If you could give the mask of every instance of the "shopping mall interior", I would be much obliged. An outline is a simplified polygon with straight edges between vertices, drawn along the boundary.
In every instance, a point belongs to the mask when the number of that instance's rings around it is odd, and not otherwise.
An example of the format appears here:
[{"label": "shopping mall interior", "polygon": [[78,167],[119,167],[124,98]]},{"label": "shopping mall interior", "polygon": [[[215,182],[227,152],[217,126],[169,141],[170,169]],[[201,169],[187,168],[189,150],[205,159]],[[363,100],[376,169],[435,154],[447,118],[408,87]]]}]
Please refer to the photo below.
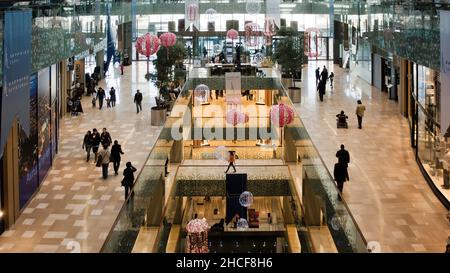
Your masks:
[{"label": "shopping mall interior", "polygon": [[446,1],[322,0],[38,0],[34,1],[4,1],[0,3],[1,62],[0,239],[0,253],[381,253],[439,253],[450,252],[450,77],[450,7]]}]

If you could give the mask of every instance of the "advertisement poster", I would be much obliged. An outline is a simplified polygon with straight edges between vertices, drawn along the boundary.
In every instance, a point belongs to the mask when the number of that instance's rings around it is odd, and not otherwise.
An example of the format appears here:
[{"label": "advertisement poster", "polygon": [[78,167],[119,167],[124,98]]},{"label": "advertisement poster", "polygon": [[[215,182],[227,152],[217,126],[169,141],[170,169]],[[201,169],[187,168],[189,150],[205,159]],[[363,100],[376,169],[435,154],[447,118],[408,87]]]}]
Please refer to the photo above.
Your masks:
[{"label": "advertisement poster", "polygon": [[31,65],[31,27],[32,23],[31,10],[27,11],[6,11],[4,16],[4,29],[3,36],[4,40],[3,71],[2,107],[1,118],[1,133],[0,154],[3,154],[3,150],[6,143],[6,139],[16,117],[27,135],[28,135],[30,130],[29,109],[30,104],[29,100]]},{"label": "advertisement poster", "polygon": [[227,104],[232,104],[234,105],[241,104],[241,73],[239,72],[228,72],[226,73],[225,74],[225,80],[226,96],[226,100]]},{"label": "advertisement poster", "polygon": [[21,209],[24,206],[36,190],[38,186],[38,175],[37,136],[38,127],[37,124],[37,74],[32,74],[29,79],[30,83],[29,98],[30,106],[29,104],[30,132],[28,136],[22,128],[19,134],[19,197],[20,200],[19,205]]},{"label": "advertisement poster", "polygon": [[440,105],[441,113],[441,131],[442,135],[450,136],[450,11],[440,10],[440,34],[441,56],[441,107]]},{"label": "advertisement poster", "polygon": [[266,18],[272,18],[274,21],[277,27],[279,28],[281,27],[280,12],[280,0],[266,0]]},{"label": "advertisement poster", "polygon": [[38,71],[38,155],[39,177],[39,183],[42,182],[51,166],[51,116],[50,93],[50,68],[46,68]]},{"label": "advertisement poster", "polygon": [[186,21],[185,26],[185,30],[189,29],[191,24],[193,24],[193,27],[197,29],[198,30],[200,30],[200,26],[199,21],[200,17],[198,0],[186,0],[185,3],[185,19]]}]

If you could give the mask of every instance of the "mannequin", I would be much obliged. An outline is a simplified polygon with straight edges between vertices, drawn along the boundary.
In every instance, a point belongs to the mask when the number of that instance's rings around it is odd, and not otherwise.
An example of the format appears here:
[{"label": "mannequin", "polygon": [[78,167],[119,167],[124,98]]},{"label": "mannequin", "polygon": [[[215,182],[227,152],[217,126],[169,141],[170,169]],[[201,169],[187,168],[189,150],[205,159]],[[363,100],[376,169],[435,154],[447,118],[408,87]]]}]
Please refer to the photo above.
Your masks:
[{"label": "mannequin", "polygon": [[450,150],[447,150],[445,155],[444,156],[442,160],[444,172],[443,178],[444,182],[444,188],[449,189],[450,187],[449,179],[450,163]]},{"label": "mannequin", "polygon": [[435,165],[436,169],[441,169],[442,167],[441,157],[443,156],[442,151],[443,147],[445,149],[442,144],[440,139],[439,136],[435,139],[434,146],[434,151]]}]

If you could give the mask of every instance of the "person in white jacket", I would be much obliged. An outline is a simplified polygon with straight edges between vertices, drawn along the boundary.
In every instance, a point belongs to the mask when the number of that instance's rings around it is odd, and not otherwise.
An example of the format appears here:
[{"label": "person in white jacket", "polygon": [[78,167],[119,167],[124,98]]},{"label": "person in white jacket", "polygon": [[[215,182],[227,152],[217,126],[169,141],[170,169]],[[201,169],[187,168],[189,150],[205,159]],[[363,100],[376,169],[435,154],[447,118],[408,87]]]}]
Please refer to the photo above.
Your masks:
[{"label": "person in white jacket", "polygon": [[103,148],[98,152],[98,160],[100,164],[96,164],[98,165],[96,166],[101,165],[102,169],[102,173],[103,179],[107,179],[108,175],[108,169],[110,161],[110,151],[108,150],[108,146],[104,145],[103,144]]}]

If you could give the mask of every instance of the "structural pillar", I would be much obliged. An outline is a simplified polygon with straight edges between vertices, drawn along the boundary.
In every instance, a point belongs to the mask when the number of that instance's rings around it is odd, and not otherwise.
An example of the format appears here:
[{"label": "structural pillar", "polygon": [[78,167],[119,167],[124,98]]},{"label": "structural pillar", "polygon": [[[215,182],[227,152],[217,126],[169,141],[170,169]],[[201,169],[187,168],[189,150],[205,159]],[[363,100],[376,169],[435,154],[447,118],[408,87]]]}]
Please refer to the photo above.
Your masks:
[{"label": "structural pillar", "polygon": [[97,52],[95,58],[96,62],[96,66],[98,66],[100,67],[99,80],[103,78],[104,76],[104,54],[105,52],[103,48],[102,50]]}]

